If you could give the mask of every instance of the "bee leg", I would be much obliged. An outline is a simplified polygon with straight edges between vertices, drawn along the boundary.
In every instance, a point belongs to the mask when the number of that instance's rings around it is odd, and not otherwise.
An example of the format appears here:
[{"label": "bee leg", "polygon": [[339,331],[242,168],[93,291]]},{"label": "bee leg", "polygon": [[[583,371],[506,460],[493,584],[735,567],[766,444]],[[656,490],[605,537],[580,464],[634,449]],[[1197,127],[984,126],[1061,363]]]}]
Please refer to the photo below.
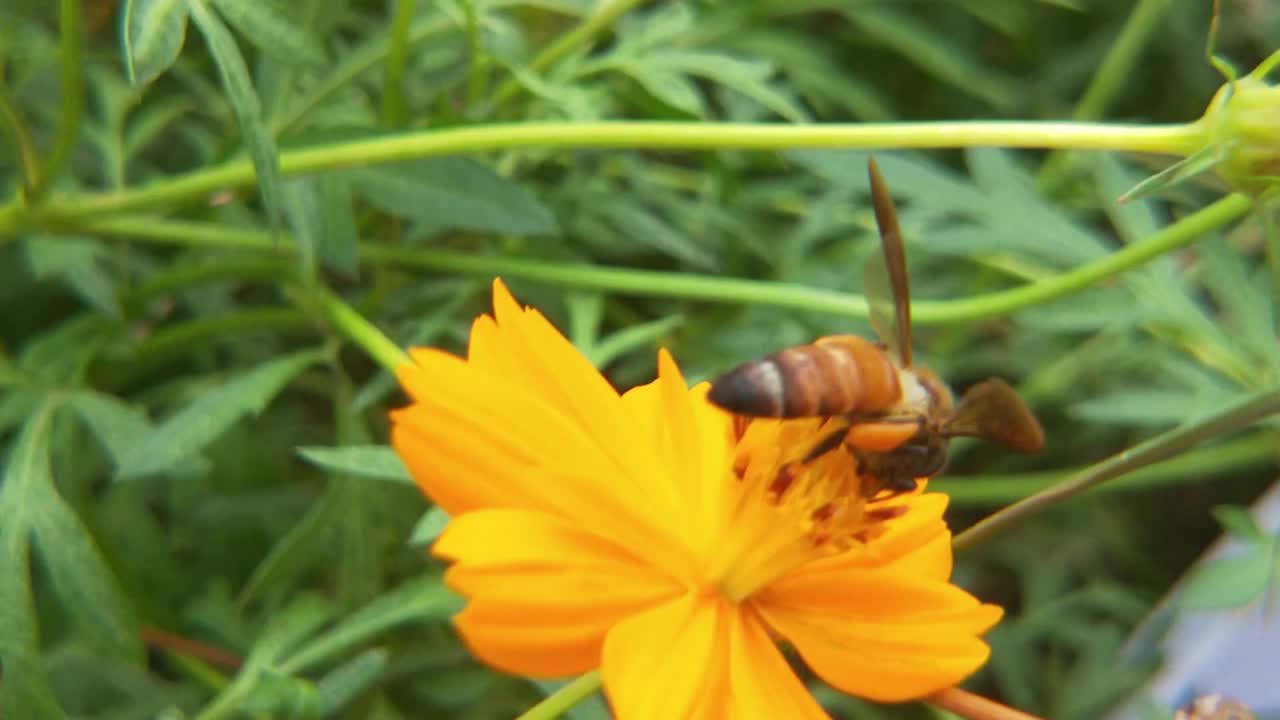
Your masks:
[{"label": "bee leg", "polygon": [[918,479],[932,477],[943,471],[948,458],[946,437],[922,429],[912,440],[890,451],[884,452],[870,451],[858,448],[851,448],[858,462],[858,471],[869,497],[882,490],[887,489],[895,493],[909,492],[916,489]]},{"label": "bee leg", "polygon": [[916,416],[894,416],[888,417],[869,415],[851,415],[846,416],[849,423],[842,426],[825,437],[806,454],[802,462],[810,462],[837,448],[842,444],[847,444],[851,449],[858,448],[869,451],[888,452],[917,435],[924,422],[923,418]]},{"label": "bee leg", "polygon": [[806,463],[810,462],[841,446],[844,442],[848,429],[847,427],[843,427],[826,436],[805,455],[801,462]]}]

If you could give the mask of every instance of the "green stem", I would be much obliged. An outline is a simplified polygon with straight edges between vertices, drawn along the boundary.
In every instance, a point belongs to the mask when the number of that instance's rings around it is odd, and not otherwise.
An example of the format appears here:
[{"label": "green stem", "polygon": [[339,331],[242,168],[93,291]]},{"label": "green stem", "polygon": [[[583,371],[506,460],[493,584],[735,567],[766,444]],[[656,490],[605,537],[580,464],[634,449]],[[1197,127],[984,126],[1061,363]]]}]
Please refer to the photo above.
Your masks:
[{"label": "green stem", "polygon": [[381,113],[382,126],[387,127],[399,127],[404,123],[408,115],[408,108],[404,93],[404,79],[408,56],[410,30],[414,12],[414,0],[397,0],[391,26],[389,45],[385,68]]},{"label": "green stem", "polygon": [[600,672],[596,670],[584,674],[570,682],[516,718],[516,720],[552,720],[561,716],[570,709],[600,689],[602,681]]},{"label": "green stem", "polygon": [[[25,124],[17,111],[3,82],[3,76],[0,76],[0,122],[8,135],[16,156],[20,158],[23,177],[23,186],[29,196],[31,189],[42,184],[42,173],[39,156]],[[17,198],[7,208],[0,210],[0,214],[11,209],[15,211],[23,207],[23,198]]]},{"label": "green stem", "polygon": [[[869,316],[864,296],[792,284],[663,271],[601,267],[592,265],[487,256],[425,248],[363,244],[358,248],[362,258],[371,262],[492,277],[498,275],[546,282],[562,287],[730,303],[764,305],[861,318]],[[965,322],[1009,313],[1061,297],[1131,269],[1169,251],[1188,245],[1201,236],[1247,213],[1253,205],[1245,195],[1231,195],[1143,240],[1077,268],[1011,289],[962,299],[935,301],[912,301],[913,322],[919,326]],[[278,253],[292,244],[274,245],[269,233],[193,222],[126,216],[84,220],[73,231],[188,246]]]},{"label": "green stem", "polygon": [[399,367],[412,363],[409,356],[375,326],[334,294],[326,290],[317,289],[315,296],[326,317],[343,335],[361,348],[372,358],[393,374]]},{"label": "green stem", "polygon": [[79,138],[84,105],[83,54],[83,9],[81,0],[60,0],[60,12],[61,112],[55,145],[46,163],[39,182],[30,189],[29,202],[38,203],[51,183],[67,162]]},{"label": "green stem", "polygon": [[1131,13],[1120,33],[1072,114],[1074,120],[1087,121],[1100,119],[1125,85],[1132,80],[1132,71],[1159,21],[1168,5],[1169,0],[1140,0]]},{"label": "green stem", "polygon": [[[1275,433],[1265,432],[1199,450],[1143,468],[1098,488],[1098,492],[1131,491],[1170,486],[1180,482],[1195,481],[1206,476],[1220,475],[1274,461],[1277,439]],[[1077,470],[983,476],[944,476],[937,488],[949,495],[953,506],[974,507],[988,507],[1012,503],[1049,488],[1069,477],[1085,473],[1087,468]]]},{"label": "green stem", "polygon": [[953,538],[953,548],[957,551],[972,548],[1031,516],[1063,502],[1098,485],[1143,467],[1175,456],[1212,438],[1244,428],[1280,412],[1280,389],[1272,389],[1251,395],[1218,413],[1163,433],[1074,475],[1059,484],[997,511]]},{"label": "green stem", "polygon": [[[1158,126],[1061,122],[961,121],[957,122],[805,125],[673,122],[555,122],[483,125],[404,133],[284,151],[279,158],[283,175],[303,175],[342,168],[410,160],[424,157],[525,147],[682,149],[687,150],[738,149],[777,150],[791,148],[941,148],[987,146],[1096,149],[1185,155],[1199,143],[1204,130],[1196,123]],[[50,201],[41,214],[49,222],[145,208],[157,208],[197,198],[219,190],[250,186],[256,178],[250,161],[241,159],[141,187]],[[15,233],[29,221],[20,206],[0,209],[0,239]]]},{"label": "green stem", "polygon": [[1232,194],[1186,217],[1137,243],[1133,243],[1111,254],[1068,271],[1012,289],[951,301],[912,301],[912,318],[921,324],[944,323],[1001,315],[1065,296],[1133,268],[1173,250],[1189,245],[1202,236],[1246,215],[1253,207],[1252,199],[1243,194]]},{"label": "green stem", "polygon": [[[529,62],[528,69],[532,72],[541,72],[571,52],[589,43],[600,33],[612,26],[616,19],[643,0],[602,0],[576,27],[563,35],[551,45],[545,48]],[[521,90],[521,85],[513,78],[509,78],[498,87],[490,103],[489,112],[509,99]]]}]

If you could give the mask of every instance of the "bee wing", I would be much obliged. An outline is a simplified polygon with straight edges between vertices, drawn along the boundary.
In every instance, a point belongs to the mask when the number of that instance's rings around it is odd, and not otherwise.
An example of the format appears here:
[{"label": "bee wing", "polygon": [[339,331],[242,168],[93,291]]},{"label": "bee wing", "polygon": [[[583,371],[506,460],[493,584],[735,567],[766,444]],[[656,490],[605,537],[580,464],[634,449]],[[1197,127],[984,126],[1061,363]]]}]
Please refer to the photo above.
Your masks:
[{"label": "bee wing", "polygon": [[868,157],[868,171],[873,206],[881,240],[882,253],[871,256],[864,268],[864,294],[869,305],[871,325],[905,367],[911,367],[911,356],[909,288],[903,243],[892,196],[873,158]]},{"label": "bee wing", "polygon": [[999,378],[991,378],[972,387],[962,396],[954,413],[943,429],[944,434],[951,436],[975,436],[1000,444],[1020,452],[1037,452],[1043,448],[1045,440],[1043,430],[1031,410],[1013,388]]}]

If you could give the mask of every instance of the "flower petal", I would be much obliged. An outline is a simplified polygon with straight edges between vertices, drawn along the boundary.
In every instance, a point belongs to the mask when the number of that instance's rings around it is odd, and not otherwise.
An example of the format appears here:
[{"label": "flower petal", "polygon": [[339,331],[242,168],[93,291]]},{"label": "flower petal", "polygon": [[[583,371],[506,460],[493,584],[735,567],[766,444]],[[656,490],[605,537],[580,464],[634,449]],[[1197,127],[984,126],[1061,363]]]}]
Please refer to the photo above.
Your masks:
[{"label": "flower petal", "polygon": [[[409,351],[415,363],[398,369],[399,378],[416,403],[393,413],[392,442],[422,490],[454,516],[471,510],[496,507],[520,507],[550,512],[583,523],[605,525],[624,543],[637,550],[649,547],[683,547],[684,514],[667,499],[672,489],[689,485],[690,465],[659,451],[655,433],[636,433],[632,410],[578,351],[536,310],[521,308],[499,280],[494,282],[494,317],[482,316],[474,322],[467,360],[437,350],[420,348]],[[649,422],[662,428],[661,417]],[[687,395],[677,370],[674,375]]]},{"label": "flower petal", "polygon": [[910,508],[903,516],[888,521],[885,533],[866,545],[857,546],[850,551],[812,561],[793,571],[792,576],[798,579],[807,573],[838,574],[850,570],[863,570],[892,567],[897,571],[935,580],[948,581],[952,568],[951,534],[942,518],[949,499],[944,493],[927,493],[907,497],[902,502]]},{"label": "flower petal", "polygon": [[471,512],[453,519],[435,545],[432,553],[457,561],[445,574],[446,583],[470,601],[454,621],[473,654],[495,667],[516,674],[543,677],[557,677],[584,672],[600,665],[601,647],[610,628],[627,617],[670,600],[684,589],[609,540],[548,514],[523,510],[496,509]]},{"label": "flower petal", "polygon": [[765,720],[782,718],[802,720],[828,720],[828,716],[784,659],[761,620],[752,612],[744,611],[734,614],[730,629],[730,687],[734,710],[725,717]]},{"label": "flower petal", "polygon": [[673,601],[627,619],[610,631],[604,645],[602,667],[605,690],[618,720],[647,720],[651,718],[708,719],[729,717],[726,706],[728,670],[728,647],[731,617],[738,609],[717,598],[691,591]]},{"label": "flower petal", "polygon": [[780,579],[756,597],[758,611],[770,625],[792,643],[814,671],[834,687],[854,695],[880,701],[910,700],[955,684],[982,665],[989,655],[989,647],[977,636],[998,621],[1002,611],[996,606],[980,604],[973,596],[947,583],[899,572],[896,566],[891,570],[838,567],[822,573],[807,568]]}]

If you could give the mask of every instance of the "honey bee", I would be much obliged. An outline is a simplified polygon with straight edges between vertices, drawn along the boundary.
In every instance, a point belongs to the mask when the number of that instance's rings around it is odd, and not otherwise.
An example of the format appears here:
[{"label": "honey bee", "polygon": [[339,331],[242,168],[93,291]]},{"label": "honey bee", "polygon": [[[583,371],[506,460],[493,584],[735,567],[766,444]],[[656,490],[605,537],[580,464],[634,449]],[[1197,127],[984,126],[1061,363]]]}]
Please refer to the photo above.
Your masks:
[{"label": "honey bee", "polygon": [[915,489],[917,479],[931,477],[944,469],[951,437],[976,436],[1022,452],[1037,452],[1045,445],[1041,425],[1019,395],[1004,381],[994,377],[972,387],[956,402],[950,388],[933,372],[912,363],[908,280],[903,243],[892,198],[874,159],[867,159],[872,200],[883,251],[865,268],[864,287],[870,306],[872,323],[883,343],[852,335],[830,335],[808,344],[787,348],[734,368],[711,382],[709,401],[740,416],[774,418],[826,417],[835,420],[835,429],[819,441],[803,458],[807,462],[844,445],[853,453],[869,496],[883,490],[900,493]]}]

